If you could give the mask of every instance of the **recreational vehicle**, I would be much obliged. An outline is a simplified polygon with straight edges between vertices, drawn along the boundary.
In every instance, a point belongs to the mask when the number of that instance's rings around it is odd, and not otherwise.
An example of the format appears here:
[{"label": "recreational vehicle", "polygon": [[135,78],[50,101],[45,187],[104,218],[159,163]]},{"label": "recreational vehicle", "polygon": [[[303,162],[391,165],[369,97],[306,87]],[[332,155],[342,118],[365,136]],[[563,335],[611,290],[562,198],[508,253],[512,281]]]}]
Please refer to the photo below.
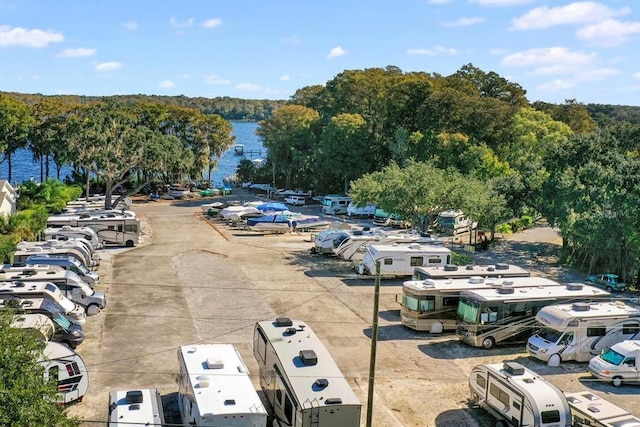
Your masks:
[{"label": "recreational vehicle", "polygon": [[43,314],[17,314],[19,315],[14,315],[10,327],[22,329],[26,333],[33,336],[37,339],[45,341],[49,341],[53,340],[55,332],[55,324],[50,318]]},{"label": "recreational vehicle", "polygon": [[572,427],[572,419],[570,407],[563,393],[555,386],[544,378],[516,362],[503,363],[478,365],[472,369],[469,379],[469,385],[472,401],[487,411],[498,420],[496,426]]},{"label": "recreational vehicle", "polygon": [[42,248],[44,252],[51,248],[65,248],[74,249],[80,252],[84,258],[84,262],[89,267],[99,265],[99,257],[93,253],[94,251],[89,242],[84,239],[72,239],[63,241],[61,240],[33,241],[22,241],[17,244],[17,249]]},{"label": "recreational vehicle", "polygon": [[347,214],[347,209],[348,205],[352,202],[352,198],[347,196],[334,194],[330,194],[324,196],[322,200],[322,204],[321,213],[329,215],[342,215]]},{"label": "recreational vehicle", "polygon": [[588,368],[592,375],[601,380],[611,382],[613,386],[618,387],[625,383],[636,383],[640,382],[640,340],[627,340],[615,344],[590,360]]},{"label": "recreational vehicle", "polygon": [[450,264],[451,260],[451,251],[443,246],[429,245],[425,245],[417,243],[411,243],[407,245],[370,245],[362,261],[357,267],[358,273],[362,275],[376,275],[376,263],[380,262],[380,273],[381,277],[388,277],[411,276],[416,267],[431,266]]},{"label": "recreational vehicle", "polygon": [[618,342],[634,338],[640,331],[640,305],[618,301],[592,303],[580,302],[569,304],[550,305],[542,308],[536,315],[536,320],[543,326],[536,334],[529,338],[527,345],[527,350],[533,357],[548,362],[549,366],[557,366],[563,361],[587,362],[607,348]]},{"label": "recreational vehicle", "polygon": [[178,384],[178,405],[183,426],[216,426],[267,427],[267,413],[252,383],[248,370],[236,348],[230,344],[195,344],[182,346],[178,349],[178,358],[180,370],[177,380]]},{"label": "recreational vehicle", "polygon": [[416,267],[413,273],[412,280],[416,281],[420,281],[428,279],[460,279],[474,277],[493,278],[526,277],[530,277],[530,272],[518,266],[502,263],[497,263],[494,265],[479,265],[471,264],[464,266],[460,266],[449,264],[442,266],[420,267]]},{"label": "recreational vehicle", "polygon": [[99,284],[99,276],[96,272],[89,269],[81,262],[77,258],[68,256],[62,256],[47,254],[37,254],[29,257],[23,262],[26,266],[41,265],[45,265],[58,266],[75,273],[83,280],[91,286],[94,287]]},{"label": "recreational vehicle", "polygon": [[92,261],[88,260],[83,252],[75,248],[53,247],[44,248],[42,247],[29,247],[25,248],[19,248],[14,252],[13,263],[26,263],[27,258],[34,256],[38,256],[46,254],[54,256],[61,256],[74,258],[84,265],[86,268],[90,268]]},{"label": "recreational vehicle", "polygon": [[27,284],[23,282],[4,282],[0,284],[0,297],[6,300],[13,299],[18,301],[24,298],[44,298],[50,300],[53,304],[57,305],[68,320],[76,324],[81,325],[86,324],[86,313],[84,308],[65,297],[57,286],[48,282],[31,282]]},{"label": "recreational vehicle", "polygon": [[457,337],[465,343],[475,347],[483,347],[488,349],[501,342],[524,342],[531,336],[536,324],[535,316],[542,307],[554,304],[584,301],[606,301],[610,299],[610,294],[603,290],[585,285],[573,283],[562,286],[514,288],[508,286],[495,289],[482,289],[462,291],[460,297],[457,313],[458,317]]},{"label": "recreational vehicle", "polygon": [[156,388],[149,388],[124,391],[109,391],[108,421],[107,426],[112,427],[157,426],[163,426],[165,422],[161,398],[160,394]]},{"label": "recreational vehicle", "polygon": [[438,214],[435,223],[436,230],[450,235],[454,235],[462,232],[469,231],[477,227],[477,223],[468,218],[461,210],[451,210],[449,211],[443,211]]},{"label": "recreational vehicle", "polygon": [[376,209],[376,205],[372,204],[368,204],[364,206],[357,206],[354,202],[350,202],[347,207],[347,215],[350,217],[359,217],[372,218],[375,213]]},{"label": "recreational vehicle", "polygon": [[573,427],[640,427],[640,419],[627,411],[597,396],[590,391],[580,391],[582,392],[564,393],[572,413],[573,421]]},{"label": "recreational vehicle", "polygon": [[[442,245],[442,241],[438,238],[419,234],[420,233],[375,231],[367,233],[354,233],[347,236],[339,242],[338,246],[334,248],[334,253],[340,258],[351,262],[356,266],[361,262],[369,246],[374,245],[387,245],[416,243],[428,245]],[[338,238],[335,242],[338,243]]]},{"label": "recreational vehicle", "polygon": [[34,282],[47,282],[52,283],[58,287],[64,296],[85,308],[88,315],[96,315],[108,304],[104,292],[95,291],[75,273],[55,266],[48,266],[56,269],[35,269],[30,266],[26,267],[14,267],[12,270],[0,272],[0,285],[9,282],[21,283],[27,286]]},{"label": "recreational vehicle", "polygon": [[43,366],[45,378],[50,381],[57,381],[58,387],[57,402],[64,404],[82,400],[88,389],[89,381],[86,365],[80,356],[74,351],[68,347],[62,344],[54,342],[47,342],[42,358],[39,363]]},{"label": "recreational vehicle", "polygon": [[360,427],[360,419],[361,405],[352,389],[321,340],[304,322],[287,318],[279,318],[274,321],[264,321],[256,323],[253,341],[253,351],[260,370],[260,381],[265,397],[273,411],[274,425],[296,427]]},{"label": "recreational vehicle", "polygon": [[89,242],[94,250],[100,249],[102,248],[102,244],[96,232],[92,229],[88,227],[78,227],[64,226],[59,228],[46,228],[43,232],[43,236],[45,240],[55,239],[56,240],[61,240],[77,238],[82,238]]},{"label": "recreational vehicle", "polygon": [[419,281],[407,281],[403,283],[401,304],[401,318],[402,324],[414,330],[425,331],[432,333],[439,333],[450,330],[455,332],[457,323],[457,310],[461,292],[466,290],[507,288],[565,286],[557,282],[542,277],[485,278],[478,276],[467,278],[438,280],[430,279]]},{"label": "recreational vehicle", "polygon": [[364,232],[369,231],[368,227],[361,229],[354,229],[350,226],[346,224],[342,224],[343,228],[322,230],[313,237],[314,245],[312,249],[313,253],[326,255],[333,254],[335,239],[343,233]]},{"label": "recreational vehicle", "polygon": [[139,242],[140,226],[139,220],[132,211],[114,211],[111,213],[98,214],[62,215],[56,215],[50,216],[47,220],[47,228],[60,228],[65,226],[78,227],[88,227],[94,230],[98,236],[99,240],[105,244],[116,245],[123,245],[131,248]]}]

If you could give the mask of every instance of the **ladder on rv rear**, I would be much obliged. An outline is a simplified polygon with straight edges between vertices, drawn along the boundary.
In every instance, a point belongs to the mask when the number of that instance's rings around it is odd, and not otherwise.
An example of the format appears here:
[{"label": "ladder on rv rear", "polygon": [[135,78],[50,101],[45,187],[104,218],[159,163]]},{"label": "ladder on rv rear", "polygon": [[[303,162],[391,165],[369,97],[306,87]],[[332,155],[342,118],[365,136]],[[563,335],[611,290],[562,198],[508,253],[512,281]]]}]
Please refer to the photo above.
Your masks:
[{"label": "ladder on rv rear", "polygon": [[316,398],[312,401],[308,399],[304,402],[303,401],[302,407],[305,412],[309,409],[309,418],[310,422],[309,427],[320,427],[320,403]]}]

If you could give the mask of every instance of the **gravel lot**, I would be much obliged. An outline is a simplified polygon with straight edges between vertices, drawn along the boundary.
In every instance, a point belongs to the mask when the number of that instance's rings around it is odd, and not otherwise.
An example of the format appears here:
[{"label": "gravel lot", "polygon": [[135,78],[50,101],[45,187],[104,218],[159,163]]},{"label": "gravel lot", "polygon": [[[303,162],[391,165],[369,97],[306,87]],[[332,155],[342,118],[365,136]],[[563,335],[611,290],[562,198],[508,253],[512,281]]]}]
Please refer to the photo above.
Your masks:
[{"label": "gravel lot", "polygon": [[[144,242],[134,249],[108,249],[102,255],[100,288],[107,293],[109,306],[101,313],[89,319],[86,329],[87,340],[77,349],[89,367],[90,389],[83,402],[70,406],[69,413],[84,420],[86,426],[106,425],[108,394],[109,390],[157,387],[162,394],[167,423],[178,423],[175,376],[178,372],[177,346],[195,343],[232,343],[238,347],[258,389],[257,367],[251,349],[254,322],[284,316],[306,321],[323,340],[363,404],[361,426],[366,424],[367,395],[373,314],[374,279],[354,278],[354,273],[344,261],[309,253],[312,246],[310,233],[263,235],[235,229],[203,217],[199,205],[208,201],[186,201],[133,203],[144,225]],[[564,364],[558,368],[550,368],[529,358],[524,351],[524,346],[500,347],[489,350],[474,349],[459,343],[454,335],[433,336],[409,330],[401,325],[396,295],[401,293],[401,281],[383,281],[380,291],[379,329],[372,426],[492,426],[493,420],[483,411],[469,406],[467,380],[469,372],[477,364],[516,360],[544,375],[564,391],[578,391],[587,388],[631,411],[635,406],[638,389],[625,385],[619,389],[591,381],[584,364]],[[502,240],[492,250],[472,255],[479,262],[511,262],[531,269],[534,273],[568,281],[582,281],[584,276],[552,265],[559,240],[556,232],[546,227],[539,227]],[[258,197],[241,192],[225,197],[245,201]],[[319,212],[319,206],[308,206],[302,210]]]}]

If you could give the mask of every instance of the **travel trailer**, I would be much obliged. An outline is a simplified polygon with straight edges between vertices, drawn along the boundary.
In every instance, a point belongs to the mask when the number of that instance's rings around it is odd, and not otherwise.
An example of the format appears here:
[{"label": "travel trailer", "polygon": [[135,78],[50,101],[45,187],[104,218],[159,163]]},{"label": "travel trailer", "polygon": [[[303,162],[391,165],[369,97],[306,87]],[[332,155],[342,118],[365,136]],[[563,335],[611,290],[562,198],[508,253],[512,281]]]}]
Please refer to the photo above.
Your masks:
[{"label": "travel trailer", "polygon": [[24,332],[44,341],[49,341],[53,340],[55,332],[55,324],[50,318],[43,314],[20,314],[14,315],[10,327],[22,329]]},{"label": "travel trailer", "polygon": [[248,370],[236,348],[230,344],[194,344],[181,346],[178,351],[178,358],[180,369],[178,377],[178,405],[182,422],[186,426],[212,426],[267,427],[267,413],[252,383]]},{"label": "travel trailer", "polygon": [[625,383],[640,383],[640,340],[627,340],[615,344],[590,360],[588,368],[592,375],[601,380],[611,382],[613,386],[618,387]]},{"label": "travel trailer", "polygon": [[107,427],[148,426],[162,426],[165,422],[163,408],[160,394],[156,388],[149,388],[145,389],[141,389],[121,391],[109,391],[109,400],[108,413],[109,417]]},{"label": "travel trailer", "polygon": [[536,327],[535,315],[543,307],[554,304],[585,301],[610,301],[610,294],[603,290],[580,284],[575,283],[562,286],[516,288],[504,287],[494,289],[481,289],[461,291],[457,312],[458,318],[458,323],[456,331],[458,338],[465,343],[475,347],[482,347],[488,349],[499,343],[513,343],[526,341],[532,334]]},{"label": "travel trailer", "polygon": [[499,421],[495,425],[509,426],[572,427],[572,417],[570,407],[562,391],[545,379],[517,362],[507,362],[503,363],[478,365],[472,369],[469,379],[469,385],[472,401],[489,412],[494,417]]},{"label": "travel trailer", "polygon": [[462,232],[469,231],[477,227],[477,223],[468,218],[461,210],[441,211],[437,216],[434,226],[437,231],[450,235],[454,235]]},{"label": "travel trailer", "polygon": [[43,232],[43,238],[46,240],[54,239],[59,240],[78,238],[84,239],[89,242],[94,250],[101,249],[103,246],[96,232],[89,227],[78,227],[65,226],[58,228],[46,228]]},{"label": "travel trailer", "polygon": [[312,249],[312,253],[328,255],[333,254],[334,242],[336,238],[344,233],[360,232],[361,233],[369,231],[368,227],[360,229],[355,229],[347,224],[342,224],[340,228],[332,228],[321,231],[314,235],[313,238],[314,245]]},{"label": "travel trailer", "polygon": [[477,275],[469,278],[451,279],[429,279],[418,281],[407,281],[403,283],[400,305],[401,305],[401,323],[411,329],[436,333],[441,333],[445,331],[455,331],[457,324],[457,310],[461,292],[469,290],[532,287],[565,286],[552,280],[540,277],[516,277],[484,278]]},{"label": "travel trailer", "polygon": [[[374,245],[387,245],[416,243],[428,245],[442,245],[443,242],[439,239],[426,235],[421,235],[420,233],[375,231],[373,232],[353,233],[344,237],[334,249],[334,253],[338,257],[351,262],[356,266],[361,262],[369,246]],[[335,243],[338,243],[340,237],[337,237]]]},{"label": "travel trailer", "polygon": [[256,323],[253,341],[253,352],[259,366],[260,381],[265,397],[272,409],[274,418],[274,426],[307,427],[360,427],[360,419],[361,405],[352,389],[321,340],[304,322],[287,318],[279,318],[274,321],[264,321]]},{"label": "travel trailer", "polygon": [[47,228],[60,228],[65,226],[78,227],[88,227],[94,230],[102,243],[110,245],[123,245],[127,247],[132,247],[139,243],[140,227],[140,222],[133,211],[118,211],[116,210],[98,214],[94,212],[82,214],[56,215],[50,216],[47,220]]},{"label": "travel trailer", "polygon": [[0,271],[0,285],[9,282],[21,283],[27,286],[34,282],[47,282],[52,283],[58,287],[64,296],[85,308],[88,315],[95,315],[107,306],[107,300],[104,292],[99,291],[95,291],[75,273],[55,266],[46,266],[53,268],[46,270],[42,268],[37,269],[30,267],[14,267],[8,271],[4,270]]},{"label": "travel trailer", "polygon": [[451,251],[443,246],[431,245],[425,245],[417,243],[411,243],[407,245],[373,245],[369,246],[364,256],[362,261],[357,267],[357,272],[362,275],[376,275],[376,263],[380,262],[380,273],[381,277],[390,277],[411,276],[416,267],[429,266],[434,266],[438,265],[443,266],[451,263]]},{"label": "travel trailer", "polygon": [[573,427],[640,427],[640,419],[627,411],[597,396],[590,391],[580,391],[582,392],[565,393],[573,418]]},{"label": "travel trailer", "polygon": [[45,254],[37,254],[28,257],[23,263],[28,266],[39,265],[49,265],[62,267],[62,268],[73,272],[92,287],[99,285],[99,274],[88,268],[80,261],[76,257]]},{"label": "travel trailer", "polygon": [[477,265],[471,264],[464,266],[460,266],[449,264],[443,266],[415,267],[412,279],[414,281],[420,281],[428,279],[460,279],[474,277],[474,276],[486,278],[530,277],[530,272],[518,266],[502,263],[497,263],[494,265]]},{"label": "travel trailer", "polygon": [[347,214],[348,205],[352,202],[352,198],[344,195],[331,194],[325,195],[322,199],[322,204],[321,213],[329,215],[343,215]]},{"label": "travel trailer", "polygon": [[640,333],[640,308],[639,304],[626,303],[619,301],[609,301],[607,302],[577,302],[570,304],[551,305],[541,308],[535,316],[536,320],[542,327],[537,333],[529,338],[527,345],[527,350],[531,356],[546,362],[551,366],[557,366],[564,361],[588,362],[592,358],[611,346],[615,343],[634,338]]},{"label": "travel trailer", "polygon": [[74,351],[63,344],[54,342],[47,342],[42,358],[39,363],[43,366],[45,378],[49,380],[57,381],[58,387],[58,392],[57,403],[66,404],[77,401],[81,401],[88,389],[89,383],[88,373],[83,359]]}]

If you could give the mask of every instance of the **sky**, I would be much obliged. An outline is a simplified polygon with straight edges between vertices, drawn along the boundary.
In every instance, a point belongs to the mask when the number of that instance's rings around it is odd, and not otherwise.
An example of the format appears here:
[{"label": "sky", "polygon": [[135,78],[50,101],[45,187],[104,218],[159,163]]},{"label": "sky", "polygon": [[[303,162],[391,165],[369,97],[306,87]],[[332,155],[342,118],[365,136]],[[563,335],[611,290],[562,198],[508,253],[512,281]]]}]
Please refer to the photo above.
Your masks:
[{"label": "sky", "polygon": [[248,99],[289,99],[297,89],[313,85],[324,85],[343,71],[395,66],[406,72],[425,72],[448,76],[468,63],[484,71],[496,73],[526,89],[528,100],[560,104],[570,99],[582,103],[640,106],[640,3],[636,0],[571,1],[551,0],[241,0],[0,0],[0,91],[53,95],[66,94],[97,96],[136,94],[199,97],[232,97]]}]

